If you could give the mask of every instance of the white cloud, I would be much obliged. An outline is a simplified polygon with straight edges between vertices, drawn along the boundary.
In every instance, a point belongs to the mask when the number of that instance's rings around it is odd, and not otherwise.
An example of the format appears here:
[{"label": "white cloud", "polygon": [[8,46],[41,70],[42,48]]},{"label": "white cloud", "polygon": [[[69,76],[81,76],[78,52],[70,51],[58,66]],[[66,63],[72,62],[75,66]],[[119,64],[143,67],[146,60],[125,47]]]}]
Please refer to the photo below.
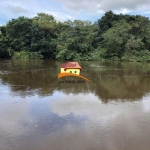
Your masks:
[{"label": "white cloud", "polygon": [[68,19],[72,19],[73,17],[69,15],[66,15],[64,16]]},{"label": "white cloud", "polygon": [[[43,12],[41,13],[47,13],[53,15],[57,21],[61,21],[62,22],[68,19],[72,19],[72,16],[69,15],[61,12],[60,11],[57,7],[54,8],[50,5],[46,5],[46,2],[42,1],[44,2],[39,1],[31,0],[30,3],[27,3],[27,2],[23,0],[21,1],[7,0],[3,2],[0,2],[0,9],[1,9],[3,14],[7,15],[9,18],[13,18],[19,16],[21,14],[22,14],[27,17],[33,17],[37,15],[37,13]],[[49,4],[51,4],[50,1]]]},{"label": "white cloud", "polygon": [[5,8],[8,9],[9,12],[13,14],[27,13],[28,13],[28,10],[23,8],[20,6],[15,6],[9,5]]},{"label": "white cloud", "polygon": [[118,14],[123,13],[121,14],[126,14],[132,11],[124,8],[123,9],[115,10],[114,9],[114,13]]},{"label": "white cloud", "polygon": [[63,14],[59,12],[47,11],[42,11],[47,14],[53,15],[56,20],[59,21],[63,22],[69,19],[72,19],[72,16],[66,15]]},{"label": "white cloud", "polygon": [[4,1],[0,1],[0,11],[1,9],[0,15],[4,15],[7,20],[1,19],[1,24],[7,21],[11,18],[15,18],[21,15],[23,15],[27,17],[32,17],[36,15],[40,12],[47,13],[47,12],[55,17],[56,20],[61,21],[65,21],[69,19],[71,20],[78,19],[87,19],[85,20],[99,18],[107,11],[111,10],[115,13],[119,14],[120,13],[124,14],[132,12],[139,12],[139,14],[150,14],[149,7],[150,9],[150,0],[143,0],[145,1],[137,0],[112,0],[81,0],[51,0],[42,0],[44,1],[36,0],[30,0],[29,2],[25,0],[6,0]]},{"label": "white cloud", "polygon": [[77,14],[82,10],[88,13],[94,14],[95,13],[102,13],[110,10],[117,11],[117,13],[128,13],[130,11],[138,11],[146,9],[149,9],[150,5],[150,1],[148,0],[140,1],[142,0],[128,0],[124,1],[118,0],[99,0],[81,0],[83,1],[77,0],[72,1],[68,0],[64,0],[62,1],[60,0],[55,0],[61,3],[65,10],[66,10],[72,13]]}]

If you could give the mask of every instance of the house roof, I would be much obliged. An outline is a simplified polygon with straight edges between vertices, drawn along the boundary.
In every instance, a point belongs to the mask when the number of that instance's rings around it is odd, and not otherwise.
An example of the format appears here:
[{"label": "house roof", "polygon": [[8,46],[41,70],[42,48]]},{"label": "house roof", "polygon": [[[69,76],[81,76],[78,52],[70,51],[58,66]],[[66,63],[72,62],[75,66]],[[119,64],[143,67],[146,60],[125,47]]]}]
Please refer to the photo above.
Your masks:
[{"label": "house roof", "polygon": [[68,64],[66,63],[63,64],[59,67],[62,68],[66,68],[64,67]]},{"label": "house roof", "polygon": [[60,66],[60,68],[65,68],[63,69],[72,68],[77,68],[81,70],[82,69],[80,65],[79,66],[78,62],[67,62],[69,63],[65,63]]}]

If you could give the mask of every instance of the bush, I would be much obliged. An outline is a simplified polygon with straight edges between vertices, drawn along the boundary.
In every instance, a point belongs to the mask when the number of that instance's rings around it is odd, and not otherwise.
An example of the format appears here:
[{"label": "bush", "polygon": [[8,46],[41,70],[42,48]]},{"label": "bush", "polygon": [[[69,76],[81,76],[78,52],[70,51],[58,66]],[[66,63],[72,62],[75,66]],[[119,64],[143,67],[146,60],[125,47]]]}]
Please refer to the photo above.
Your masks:
[{"label": "bush", "polygon": [[43,54],[42,56],[40,52],[32,52],[22,51],[20,52],[15,52],[12,58],[15,59],[32,59],[39,58],[43,58]]},{"label": "bush", "polygon": [[120,59],[124,61],[129,61],[133,62],[137,61],[141,62],[145,62],[150,61],[150,51],[146,50],[137,51],[133,50],[132,51],[124,53],[124,56]]}]

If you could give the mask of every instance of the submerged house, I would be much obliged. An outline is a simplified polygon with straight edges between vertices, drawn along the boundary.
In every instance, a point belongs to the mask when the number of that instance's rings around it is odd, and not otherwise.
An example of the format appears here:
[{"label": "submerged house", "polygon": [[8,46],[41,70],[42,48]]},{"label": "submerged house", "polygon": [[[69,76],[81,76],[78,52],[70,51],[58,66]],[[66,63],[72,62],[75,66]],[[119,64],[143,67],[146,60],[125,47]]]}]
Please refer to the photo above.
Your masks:
[{"label": "submerged house", "polygon": [[67,62],[69,63],[65,63],[60,66],[61,70],[60,69],[61,73],[73,73],[79,75],[81,70],[82,70],[81,66],[77,63],[79,62]]}]

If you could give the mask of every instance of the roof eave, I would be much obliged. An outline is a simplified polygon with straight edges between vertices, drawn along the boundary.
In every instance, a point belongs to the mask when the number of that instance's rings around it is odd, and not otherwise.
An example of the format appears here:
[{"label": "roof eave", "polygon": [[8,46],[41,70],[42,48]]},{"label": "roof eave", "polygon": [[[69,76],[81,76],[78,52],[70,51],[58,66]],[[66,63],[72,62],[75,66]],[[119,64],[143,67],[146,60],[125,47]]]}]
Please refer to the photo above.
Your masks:
[{"label": "roof eave", "polygon": [[82,68],[65,68],[64,69],[66,72],[66,69],[80,69],[81,72]]}]

